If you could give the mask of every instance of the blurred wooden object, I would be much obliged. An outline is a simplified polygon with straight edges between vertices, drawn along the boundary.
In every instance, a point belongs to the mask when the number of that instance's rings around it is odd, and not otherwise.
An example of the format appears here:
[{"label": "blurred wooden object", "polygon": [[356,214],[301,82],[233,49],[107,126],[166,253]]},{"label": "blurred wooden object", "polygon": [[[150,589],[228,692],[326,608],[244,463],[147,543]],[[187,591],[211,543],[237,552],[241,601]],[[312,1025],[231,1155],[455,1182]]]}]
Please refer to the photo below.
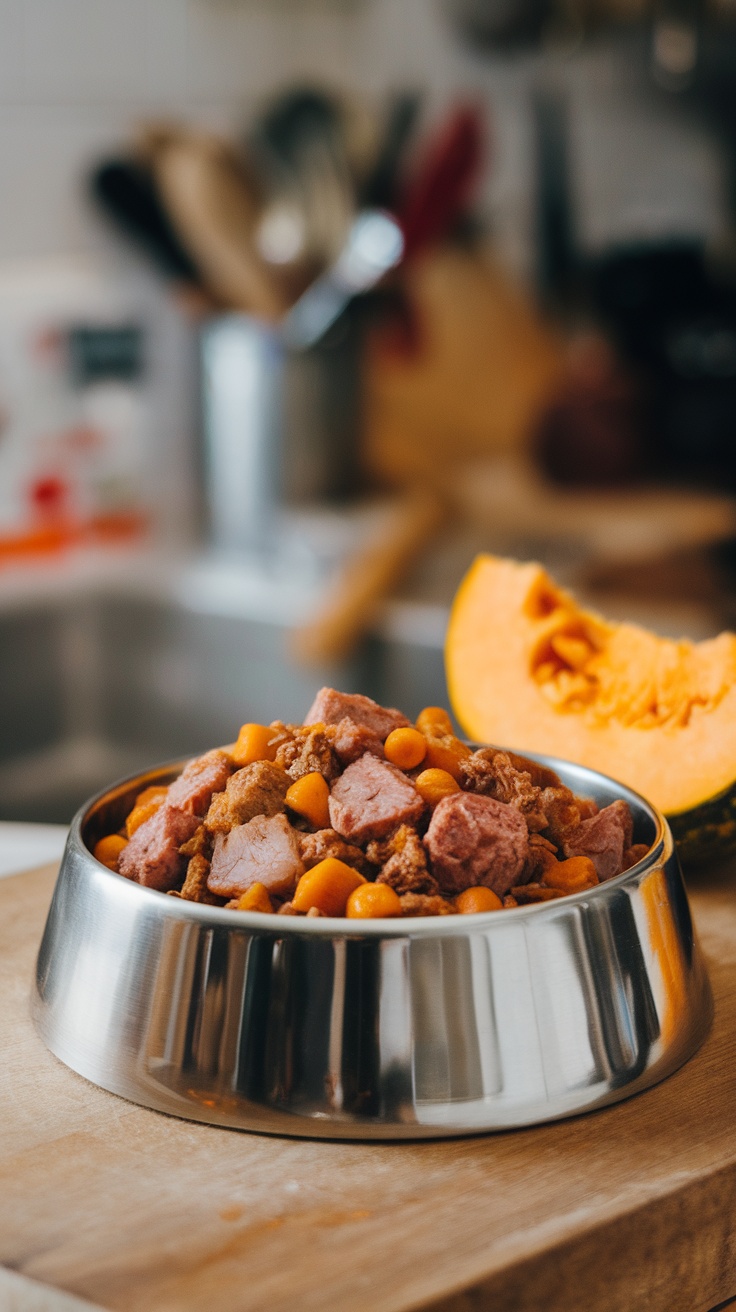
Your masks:
[{"label": "blurred wooden object", "polygon": [[370,475],[382,483],[403,485],[417,478],[441,487],[448,467],[490,454],[525,449],[534,425],[565,374],[564,342],[544,323],[528,295],[508,277],[489,255],[439,247],[420,258],[401,274],[419,327],[415,352],[397,350],[389,332],[376,334],[368,352],[367,415],[364,462]]},{"label": "blurred wooden object", "polygon": [[152,125],[142,133],[142,150],[149,160],[163,205],[180,241],[193,260],[209,289],[224,305],[274,322],[283,317],[290,299],[275,270],[264,262],[256,247],[255,232],[260,212],[260,197],[243,161],[227,141],[205,133],[178,126]]},{"label": "blurred wooden object", "polygon": [[329,662],[344,659],[364,634],[373,619],[378,602],[395,587],[413,560],[439,530],[445,518],[445,508],[440,498],[430,491],[418,486],[397,500],[366,543],[357,550],[340,571],[322,606],[310,622],[295,629],[292,635],[292,652],[298,660],[306,662]]}]

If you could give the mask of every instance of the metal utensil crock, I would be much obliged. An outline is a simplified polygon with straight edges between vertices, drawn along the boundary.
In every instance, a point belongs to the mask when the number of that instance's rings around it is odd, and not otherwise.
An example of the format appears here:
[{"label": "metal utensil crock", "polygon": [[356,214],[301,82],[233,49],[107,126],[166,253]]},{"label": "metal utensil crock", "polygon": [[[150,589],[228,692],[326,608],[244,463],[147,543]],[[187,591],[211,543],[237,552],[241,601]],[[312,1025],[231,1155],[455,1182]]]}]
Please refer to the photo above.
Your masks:
[{"label": "metal utensil crock", "polygon": [[388,921],[288,918],[226,910],[162,895],[115,875],[92,858],[90,847],[100,835],[116,830],[141,788],[173,778],[182,765],[157,769],[107,791],[81,810],[73,822],[38,958],[34,1000],[35,1025],[51,1051],[75,1071],[114,1093],[161,1111],[223,1126],[293,1135],[385,1139],[467,1134],[547,1121],[611,1103],[663,1079],[693,1054],[707,1033],[712,1013],[711,993],[667,822],[643,799],[597,772],[539,756],[575,791],[604,804],[623,796],[635,817],[635,840],[651,843],[649,854],[632,869],[594,890],[548,903],[488,914]]}]

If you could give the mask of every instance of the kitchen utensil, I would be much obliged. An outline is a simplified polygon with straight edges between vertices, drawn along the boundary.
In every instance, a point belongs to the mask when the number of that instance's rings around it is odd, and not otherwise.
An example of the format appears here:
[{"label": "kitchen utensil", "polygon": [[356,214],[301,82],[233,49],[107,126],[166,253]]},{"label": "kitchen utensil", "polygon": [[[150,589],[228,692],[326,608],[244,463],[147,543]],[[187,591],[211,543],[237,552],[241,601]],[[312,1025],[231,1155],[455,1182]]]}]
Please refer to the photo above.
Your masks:
[{"label": "kitchen utensil", "polygon": [[258,227],[259,249],[275,263],[305,262],[318,272],[337,258],[356,209],[355,181],[347,154],[345,117],[341,105],[331,96],[317,89],[296,87],[279,96],[256,121],[249,143],[265,175],[269,197]]},{"label": "kitchen utensil", "polygon": [[173,779],[182,764],[160,767],[108,790],[79,811],[72,825],[38,958],[32,1010],[39,1033],[54,1054],[93,1083],[160,1111],[222,1126],[328,1138],[406,1138],[469,1134],[551,1120],[612,1103],[663,1079],[693,1054],[709,1030],[712,1008],[710,989],[667,822],[645,800],[602,775],[569,763],[538,757],[575,790],[605,805],[621,796],[634,816],[634,840],[650,843],[648,855],[632,869],[591,891],[546,904],[482,915],[361,922],[269,916],[186,902],[129,882],[97,863],[90,852],[98,837],[118,829],[141,788]]},{"label": "kitchen utensil", "polygon": [[182,245],[159,198],[150,169],[144,163],[131,159],[106,160],[94,168],[90,176],[90,186],[94,198],[116,225],[138,245],[142,247],[165,276],[196,285],[199,281],[196,266]]},{"label": "kitchen utensil", "polygon": [[257,250],[254,236],[261,207],[260,197],[242,159],[225,140],[180,127],[150,128],[144,140],[158,190],[177,235],[214,294],[227,306],[254,314],[267,321],[277,321],[289,305],[288,290],[272,267],[268,266]]},{"label": "kitchen utensil", "polygon": [[418,118],[421,102],[420,96],[413,92],[406,92],[397,95],[390,104],[377,155],[370,171],[361,189],[362,206],[392,210],[397,205],[399,198],[400,172],[409,140]]},{"label": "kitchen utensil", "polygon": [[385,275],[401,261],[405,246],[401,227],[390,214],[376,210],[364,210],[356,217],[348,233],[344,247],[334,265],[305,291],[286,316],[283,326],[283,338],[289,347],[300,350],[313,346],[341,316],[351,300],[375,287]]}]

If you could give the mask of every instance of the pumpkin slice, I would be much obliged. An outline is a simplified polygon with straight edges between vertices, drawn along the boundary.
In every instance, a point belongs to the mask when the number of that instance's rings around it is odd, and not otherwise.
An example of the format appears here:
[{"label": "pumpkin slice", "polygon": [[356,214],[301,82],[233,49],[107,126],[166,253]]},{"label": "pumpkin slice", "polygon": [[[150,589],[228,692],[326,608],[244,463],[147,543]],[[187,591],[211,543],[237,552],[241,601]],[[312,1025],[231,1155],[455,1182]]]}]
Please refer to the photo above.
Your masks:
[{"label": "pumpkin slice", "polygon": [[470,739],[561,756],[607,773],[640,792],[668,815],[685,859],[700,859],[736,847],[736,636],[730,633],[699,643],[661,638],[636,625],[612,623],[579,607],[573,597],[555,585],[540,565],[480,555],[459,587],[450,616],[445,652],[448,689],[454,713]]}]

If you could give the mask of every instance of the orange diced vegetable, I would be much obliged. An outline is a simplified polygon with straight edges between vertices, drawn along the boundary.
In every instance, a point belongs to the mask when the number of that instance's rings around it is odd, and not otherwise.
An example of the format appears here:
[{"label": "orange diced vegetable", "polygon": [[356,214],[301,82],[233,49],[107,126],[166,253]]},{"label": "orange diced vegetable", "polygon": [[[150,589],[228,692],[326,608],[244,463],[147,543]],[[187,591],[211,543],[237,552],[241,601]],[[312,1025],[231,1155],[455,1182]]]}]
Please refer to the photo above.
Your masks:
[{"label": "orange diced vegetable", "polygon": [[116,870],[119,856],[127,845],[127,840],[118,834],[112,834],[101,839],[97,842],[93,850],[94,857],[111,870]]},{"label": "orange diced vegetable", "polygon": [[152,786],[147,788],[137,795],[135,800],[134,809],[140,806],[144,806],[154,801],[161,802],[166,796],[168,792],[168,786]]},{"label": "orange diced vegetable", "polygon": [[297,912],[308,912],[313,906],[328,916],[344,916],[348,898],[355,888],[366,882],[360,873],[337,858],[329,857],[321,861],[301,877],[292,901],[293,906]]},{"label": "orange diced vegetable", "polygon": [[420,764],[426,755],[427,744],[423,734],[419,731],[410,727],[403,727],[393,730],[388,736],[384,745],[386,759],[393,764],[404,770],[409,770]]},{"label": "orange diced vegetable", "polygon": [[235,763],[240,767],[262,760],[274,760],[276,752],[276,744],[272,741],[275,737],[275,731],[267,726],[254,723],[247,723],[241,726],[236,744],[230,754]]},{"label": "orange diced vegetable", "polygon": [[500,910],[503,906],[503,902],[493,890],[483,886],[475,886],[465,890],[455,898],[455,906],[457,911],[463,914],[473,914]]},{"label": "orange diced vegetable", "polygon": [[167,790],[163,789],[160,796],[154,797],[142,805],[139,801],[128,815],[125,826],[127,837],[129,840],[139,827],[155,814],[164,801]]},{"label": "orange diced vegetable", "polygon": [[320,772],[311,772],[295,781],[287,791],[285,801],[290,808],[307,819],[317,830],[329,827],[330,822],[328,805],[329,786]]},{"label": "orange diced vegetable", "polygon": [[239,898],[235,909],[245,911],[254,911],[268,914],[273,913],[273,906],[266,888],[262,882],[256,882],[247,889]]},{"label": "orange diced vegetable", "polygon": [[445,734],[449,735],[453,733],[452,724],[448,712],[440,707],[426,707],[420,713],[416,721],[416,727],[424,734]]},{"label": "orange diced vegetable", "polygon": [[427,749],[425,759],[427,767],[444,770],[458,780],[460,761],[471,754],[470,749],[452,734],[426,733],[426,735]]},{"label": "orange diced vegetable", "polygon": [[383,883],[374,883],[366,882],[353,890],[347,899],[346,914],[348,918],[394,918],[402,915],[402,906],[398,895],[390,885]]},{"label": "orange diced vegetable", "polygon": [[599,882],[597,872],[593,862],[590,858],[583,856],[574,856],[562,861],[550,862],[544,873],[544,883],[551,888],[559,889],[567,893],[577,892],[596,886]]},{"label": "orange diced vegetable", "polygon": [[432,768],[423,770],[415,781],[415,785],[423,800],[429,805],[433,807],[444,797],[460,791],[459,785],[452,774],[442,769]]}]

